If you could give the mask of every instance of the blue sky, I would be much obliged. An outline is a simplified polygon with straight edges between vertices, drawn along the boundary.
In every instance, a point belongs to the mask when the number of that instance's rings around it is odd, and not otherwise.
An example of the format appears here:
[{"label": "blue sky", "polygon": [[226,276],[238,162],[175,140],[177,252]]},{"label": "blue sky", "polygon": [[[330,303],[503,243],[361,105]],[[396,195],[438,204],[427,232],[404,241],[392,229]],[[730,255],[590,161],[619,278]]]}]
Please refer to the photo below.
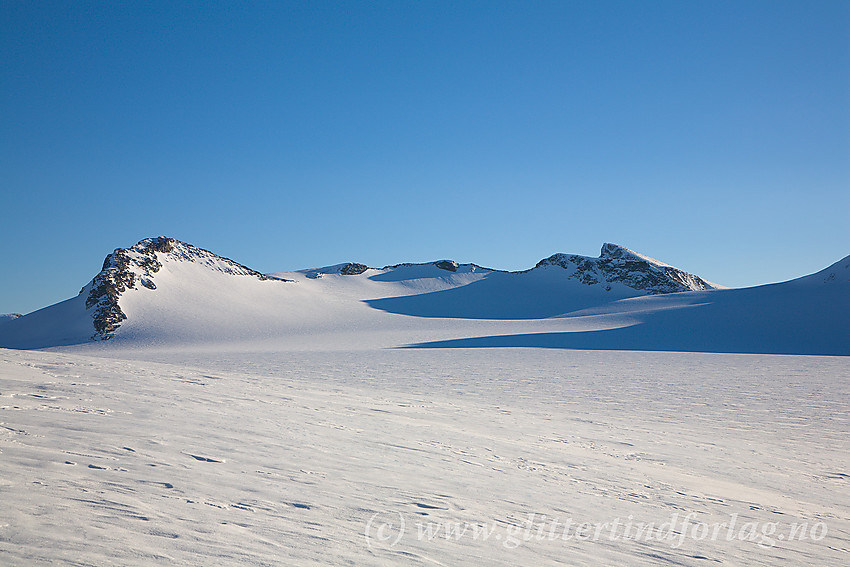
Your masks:
[{"label": "blue sky", "polygon": [[602,2],[150,2],[146,3],[6,1],[0,4],[0,312],[27,312],[74,295],[99,270],[105,254],[149,236],[168,235],[204,247],[262,271],[298,269],[354,260],[371,265],[450,258],[506,269],[524,269],[556,251],[597,256],[602,242],[615,242],[729,286],[774,282],[816,271],[850,253],[850,2]]}]

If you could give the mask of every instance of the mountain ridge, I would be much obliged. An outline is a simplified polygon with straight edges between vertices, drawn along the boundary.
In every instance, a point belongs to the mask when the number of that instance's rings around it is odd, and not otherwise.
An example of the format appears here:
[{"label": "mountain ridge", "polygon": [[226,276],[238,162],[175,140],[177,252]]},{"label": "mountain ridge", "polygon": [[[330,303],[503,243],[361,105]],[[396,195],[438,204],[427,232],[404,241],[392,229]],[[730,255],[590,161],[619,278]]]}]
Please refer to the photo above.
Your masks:
[{"label": "mountain ridge", "polygon": [[604,243],[599,258],[558,253],[540,261],[535,268],[550,265],[556,265],[566,269],[575,268],[573,276],[586,285],[604,283],[620,282],[633,289],[646,291],[650,294],[673,293],[688,291],[704,291],[721,287],[690,273],[624,247],[610,243]]},{"label": "mountain ridge", "polygon": [[[434,266],[439,269],[451,272],[457,272],[459,268],[467,268],[472,271],[507,273],[527,273],[535,269],[547,266],[559,266],[572,272],[576,272],[573,277],[582,283],[589,285],[600,283],[621,282],[635,290],[645,290],[649,293],[673,293],[685,291],[702,291],[710,289],[724,289],[724,287],[650,257],[613,243],[604,243],[598,258],[572,254],[556,253],[541,260],[531,268],[516,271],[502,270],[484,267],[474,263],[461,263],[446,259],[429,262],[413,263],[399,263],[378,268],[355,262],[343,263],[329,266],[297,271],[311,278],[319,278],[329,274],[352,275],[359,275],[369,270],[387,270],[408,267]],[[645,272],[636,276],[636,272]]]},{"label": "mountain ridge", "polygon": [[[305,270],[264,274],[215,253],[175,239],[162,236],[144,239],[127,248],[118,248],[106,256],[101,271],[72,298],[19,317],[3,317],[0,321],[0,347],[37,348],[106,341],[120,335],[125,343],[141,340],[169,343],[206,340],[222,342],[288,337],[293,340],[345,328],[380,333],[399,324],[418,333],[422,328],[450,330],[449,320],[467,320],[476,325],[492,326],[492,321],[534,321],[606,318],[602,326],[633,324],[635,311],[630,301],[646,296],[660,297],[686,292],[679,300],[648,304],[648,312],[718,299],[726,289],[663,262],[616,244],[604,243],[598,258],[556,252],[525,271],[504,271],[446,259],[421,263],[403,263],[374,268],[355,262]],[[777,286],[784,290],[807,283],[818,286],[850,280],[850,256],[821,271]],[[820,291],[801,291],[817,302]],[[843,297],[843,286],[835,297]],[[416,323],[429,318],[433,323]]]},{"label": "mountain ridge", "polygon": [[153,238],[146,238],[129,248],[117,248],[105,258],[101,271],[80,292],[81,296],[87,292],[86,309],[93,309],[94,338],[106,340],[112,337],[119,326],[127,317],[119,304],[119,298],[128,289],[135,289],[136,283],[151,290],[155,290],[154,276],[162,267],[162,263],[156,254],[159,253],[177,260],[199,262],[214,270],[233,275],[253,276],[260,280],[279,279],[256,271],[234,261],[193,245],[171,238],[162,236]]}]

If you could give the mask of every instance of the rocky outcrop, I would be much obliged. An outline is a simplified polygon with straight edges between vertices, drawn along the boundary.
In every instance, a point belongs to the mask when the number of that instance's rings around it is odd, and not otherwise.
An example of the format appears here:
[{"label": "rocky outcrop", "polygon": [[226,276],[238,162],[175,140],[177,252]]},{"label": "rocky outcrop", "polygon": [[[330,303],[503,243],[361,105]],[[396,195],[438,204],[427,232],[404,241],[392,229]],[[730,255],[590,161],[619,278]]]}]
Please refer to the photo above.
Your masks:
[{"label": "rocky outcrop", "polygon": [[453,260],[442,260],[438,261],[422,263],[403,263],[385,266],[380,270],[388,270],[400,268],[420,266],[434,266],[440,269],[452,272],[456,272],[461,268],[468,268],[468,270],[474,272],[478,271],[489,272],[503,272],[503,270],[497,270],[480,266],[473,263],[467,263],[461,264]]},{"label": "rocky outcrop", "polygon": [[336,275],[353,276],[360,275],[372,269],[381,271],[394,270],[399,268],[403,268],[427,266],[433,266],[439,269],[451,272],[457,272],[462,268],[467,271],[473,272],[480,271],[490,272],[497,271],[488,268],[484,268],[475,264],[461,264],[452,260],[441,260],[437,261],[424,263],[404,263],[385,266],[381,268],[372,268],[364,264],[352,262],[300,271],[308,278],[313,279],[320,279],[327,275]]},{"label": "rocky outcrop", "polygon": [[369,269],[369,267],[363,264],[357,263],[348,263],[340,268],[339,273],[343,275],[358,275],[363,273]]},{"label": "rocky outcrop", "polygon": [[145,239],[130,248],[124,249],[117,249],[106,257],[101,271],[80,293],[87,293],[86,306],[91,311],[95,332],[92,338],[96,340],[106,340],[112,337],[117,329],[126,317],[119,304],[119,298],[127,289],[137,289],[137,284],[151,290],[155,290],[154,276],[162,267],[162,261],[188,261],[201,264],[210,269],[233,275],[254,277],[260,280],[279,279],[271,277],[208,251],[172,238],[158,237]]},{"label": "rocky outcrop", "polygon": [[716,286],[694,275],[615,244],[605,243],[598,258],[575,255],[556,254],[539,262],[536,267],[549,266],[559,266],[572,272],[571,277],[587,285],[603,284],[610,290],[610,284],[617,282],[636,290],[651,294],[672,293],[686,291],[698,291],[717,288]]},{"label": "rocky outcrop", "polygon": [[442,260],[433,263],[437,268],[453,272],[456,272],[459,266],[458,262],[451,260]]}]

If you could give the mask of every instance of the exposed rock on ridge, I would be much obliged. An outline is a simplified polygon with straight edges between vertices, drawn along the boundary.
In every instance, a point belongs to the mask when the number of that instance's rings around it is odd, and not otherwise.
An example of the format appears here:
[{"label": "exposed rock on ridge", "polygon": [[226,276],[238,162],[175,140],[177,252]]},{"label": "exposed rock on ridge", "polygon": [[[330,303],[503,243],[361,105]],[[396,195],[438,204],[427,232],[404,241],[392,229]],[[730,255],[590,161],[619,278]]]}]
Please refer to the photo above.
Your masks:
[{"label": "exposed rock on ridge", "polygon": [[504,270],[497,270],[480,266],[473,263],[467,263],[461,264],[453,260],[442,260],[438,261],[421,263],[403,263],[385,266],[380,270],[387,270],[405,267],[422,266],[427,266],[432,265],[440,269],[452,272],[457,272],[460,267],[468,268],[473,272],[477,271],[492,272],[501,272]]},{"label": "exposed rock on ridge", "polygon": [[349,263],[340,268],[339,273],[343,275],[358,275],[363,273],[369,269],[369,267],[363,264],[357,263]]},{"label": "exposed rock on ridge", "polygon": [[574,272],[569,276],[587,285],[620,283],[633,289],[652,294],[674,293],[685,291],[701,291],[717,287],[697,276],[615,244],[605,243],[602,248],[599,259],[576,255],[556,254],[539,262],[536,267],[555,265]]},{"label": "exposed rock on ridge", "polygon": [[[238,263],[187,243],[167,237],[147,238],[131,247],[117,249],[106,257],[101,270],[80,292],[94,329],[93,340],[108,340],[128,317],[118,300],[129,290],[156,290],[159,282],[157,278],[164,265],[176,262],[190,262],[224,274],[267,280],[283,280],[278,277],[263,274]],[[567,277],[589,286],[597,284],[604,290],[610,291],[619,284],[646,294],[657,294],[712,289],[718,287],[698,277],[615,244],[604,244],[599,258],[561,254],[556,254],[539,262],[534,269],[556,266],[567,270]],[[452,260],[441,260],[433,262],[396,264],[379,269],[384,271],[412,267],[434,267],[437,272],[465,274],[476,272],[489,273],[502,272],[472,264],[460,264]],[[351,262],[303,272],[308,278],[319,278],[326,274],[369,277],[369,267],[363,263]],[[413,270],[415,277],[439,277],[438,273]]]},{"label": "exposed rock on ridge", "polygon": [[340,274],[338,275],[353,276],[360,275],[371,269],[384,271],[400,268],[423,266],[433,266],[439,269],[451,272],[456,272],[461,268],[468,268],[470,272],[480,271],[491,272],[500,271],[486,268],[473,264],[460,264],[453,260],[439,260],[439,261],[420,263],[404,263],[385,266],[381,268],[373,268],[361,263],[352,262],[300,271],[307,277],[313,279],[319,279],[327,275]]},{"label": "exposed rock on ridge", "polygon": [[126,316],[120,306],[118,300],[127,289],[137,289],[136,284],[155,291],[154,275],[162,268],[162,259],[174,261],[189,261],[201,264],[213,270],[233,275],[255,277],[260,280],[279,279],[258,272],[231,260],[192,245],[168,237],[146,238],[128,249],[117,249],[106,257],[101,271],[80,293],[88,292],[86,307],[91,310],[95,332],[91,339],[98,340],[106,340],[112,337]]},{"label": "exposed rock on ridge", "polygon": [[459,266],[458,262],[451,260],[441,260],[443,261],[438,261],[434,263],[437,268],[453,272],[456,272]]}]

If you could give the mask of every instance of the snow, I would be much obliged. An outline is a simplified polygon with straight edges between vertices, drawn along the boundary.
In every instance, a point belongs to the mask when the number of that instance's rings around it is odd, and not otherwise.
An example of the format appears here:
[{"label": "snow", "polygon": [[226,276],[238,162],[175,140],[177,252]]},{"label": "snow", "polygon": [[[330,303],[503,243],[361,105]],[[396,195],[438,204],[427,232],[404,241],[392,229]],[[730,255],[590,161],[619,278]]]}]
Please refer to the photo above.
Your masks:
[{"label": "snow", "polygon": [[673,267],[671,265],[651,257],[619,245],[611,243],[604,243],[602,249],[602,256],[619,257],[627,259],[636,258],[661,267]]},{"label": "snow", "polygon": [[[846,491],[848,442],[848,358],[824,357],[543,350],[539,349],[443,350],[378,349],[250,353],[192,350],[120,349],[101,343],[99,353],[0,350],[0,498],[4,504],[0,530],[0,561],[4,564],[185,565],[705,565],[845,565],[848,551],[850,492]],[[610,522],[615,519],[662,523],[677,513],[705,522],[778,523],[777,533],[787,533],[793,523],[823,523],[829,530],[822,540],[778,541],[767,547],[742,539],[663,541],[531,539],[512,549],[495,541],[418,539],[416,523],[463,522],[492,524],[502,536],[532,521]],[[369,520],[393,521],[401,514],[407,529],[397,543],[365,538]]]},{"label": "snow", "polygon": [[[476,269],[467,264],[454,273],[429,264],[370,270],[356,276],[328,273],[316,280],[301,272],[271,274],[286,281],[229,273],[207,258],[204,262],[171,260],[159,254],[163,267],[153,275],[156,290],[139,285],[122,293],[119,303],[127,318],[110,341],[116,348],[138,346],[179,348],[183,345],[219,345],[215,348],[278,351],[345,348],[452,347],[521,347],[820,355],[850,355],[847,320],[850,315],[850,285],[844,260],[817,274],[789,282],[744,289],[716,290],[648,296],[617,282],[606,285],[586,285],[571,277],[573,272],[550,264],[520,274]],[[0,345],[18,348],[39,348],[76,344],[86,349],[93,332],[84,300],[86,289],[81,296],[5,323],[0,329]]]},{"label": "snow", "polygon": [[818,286],[821,284],[834,285],[847,285],[850,281],[850,256],[847,256],[837,262],[822,270],[813,274],[792,280],[795,283],[799,285]]},{"label": "snow", "polygon": [[[846,565],[850,548],[850,434],[850,277],[850,256],[811,277],[753,288],[643,296],[625,286],[586,286],[556,265],[513,274],[460,264],[456,273],[429,264],[401,265],[346,276],[329,268],[318,280],[308,271],[273,274],[291,281],[261,279],[231,261],[175,259],[157,252],[156,290],[139,285],[121,294],[120,305],[127,318],[110,341],[95,341],[85,294],[0,325],[0,346],[43,350],[0,350],[0,564],[19,565],[660,565]],[[681,527],[682,539],[548,537],[555,523],[669,522],[674,517],[708,525],[758,526],[756,536],[705,537]],[[458,523],[492,528],[492,540],[421,536]],[[819,529],[806,539],[785,537],[802,524]]]}]

